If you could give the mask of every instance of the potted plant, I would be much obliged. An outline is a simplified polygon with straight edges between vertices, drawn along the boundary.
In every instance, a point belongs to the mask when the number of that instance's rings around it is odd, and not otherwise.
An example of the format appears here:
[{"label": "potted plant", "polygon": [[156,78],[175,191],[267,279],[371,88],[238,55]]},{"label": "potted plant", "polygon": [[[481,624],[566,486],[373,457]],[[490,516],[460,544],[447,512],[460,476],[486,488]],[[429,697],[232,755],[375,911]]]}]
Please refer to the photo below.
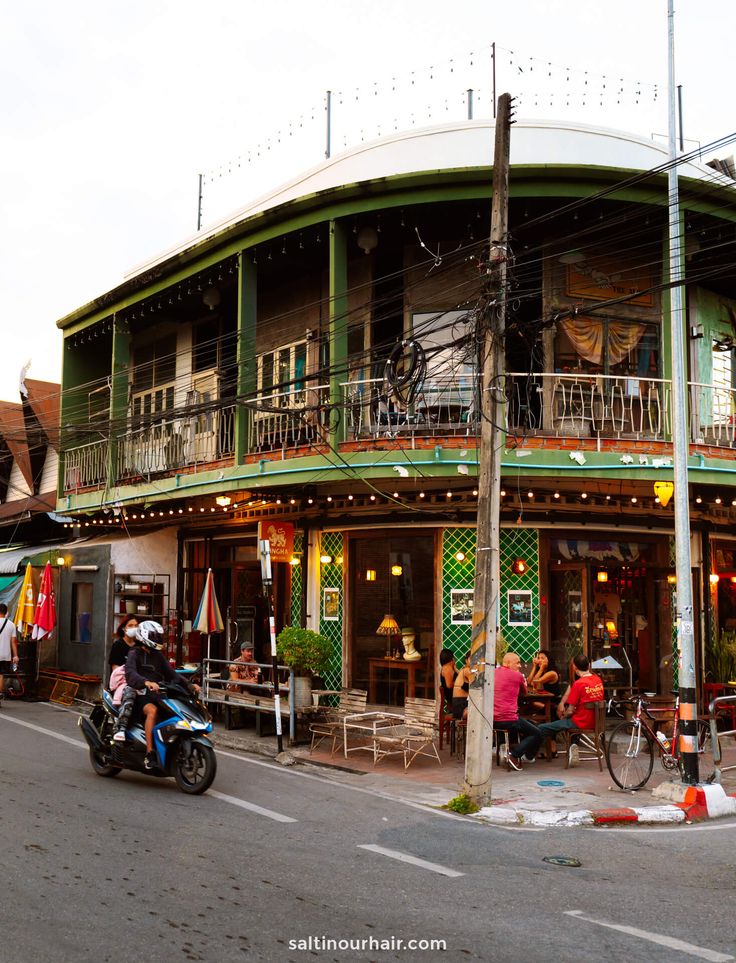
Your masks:
[{"label": "potted plant", "polygon": [[277,656],[279,663],[290,667],[294,672],[295,679],[293,701],[295,706],[311,705],[312,675],[321,673],[328,667],[332,652],[332,643],[326,637],[312,630],[288,625],[277,636]]}]

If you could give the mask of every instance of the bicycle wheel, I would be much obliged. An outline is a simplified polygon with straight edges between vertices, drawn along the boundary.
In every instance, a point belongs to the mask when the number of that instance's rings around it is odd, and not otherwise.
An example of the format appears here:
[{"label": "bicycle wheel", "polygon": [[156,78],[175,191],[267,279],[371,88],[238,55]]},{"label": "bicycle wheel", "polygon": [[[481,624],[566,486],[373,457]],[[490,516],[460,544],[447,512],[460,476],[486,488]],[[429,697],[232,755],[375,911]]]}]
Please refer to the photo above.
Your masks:
[{"label": "bicycle wheel", "polygon": [[609,771],[614,781],[622,790],[634,791],[645,785],[652,772],[654,754],[652,740],[646,731],[634,722],[629,721],[617,725],[606,739],[606,760]]}]

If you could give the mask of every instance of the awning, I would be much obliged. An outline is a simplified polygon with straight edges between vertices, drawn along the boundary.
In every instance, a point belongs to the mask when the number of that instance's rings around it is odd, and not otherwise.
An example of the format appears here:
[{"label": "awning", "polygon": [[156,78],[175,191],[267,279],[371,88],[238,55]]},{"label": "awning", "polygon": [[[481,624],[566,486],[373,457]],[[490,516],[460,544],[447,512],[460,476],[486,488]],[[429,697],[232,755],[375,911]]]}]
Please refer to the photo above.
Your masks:
[{"label": "awning", "polygon": [[60,550],[65,548],[66,543],[55,543],[55,544],[36,546],[27,546],[19,548],[4,549],[0,550],[0,574],[10,574],[17,573],[20,567],[28,560],[40,554],[45,554],[47,558],[51,557]]}]

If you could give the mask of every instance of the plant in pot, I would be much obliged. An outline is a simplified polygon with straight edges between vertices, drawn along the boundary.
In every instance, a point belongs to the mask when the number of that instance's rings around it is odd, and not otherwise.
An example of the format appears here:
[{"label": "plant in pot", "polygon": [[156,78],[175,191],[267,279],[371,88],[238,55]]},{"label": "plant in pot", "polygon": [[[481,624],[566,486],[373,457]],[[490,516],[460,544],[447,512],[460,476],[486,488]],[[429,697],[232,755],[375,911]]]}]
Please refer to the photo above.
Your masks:
[{"label": "plant in pot", "polygon": [[332,652],[332,643],[326,637],[312,630],[288,625],[277,636],[277,657],[279,664],[285,665],[293,669],[295,678],[293,698],[295,706],[311,705],[312,675],[321,673],[328,667]]}]

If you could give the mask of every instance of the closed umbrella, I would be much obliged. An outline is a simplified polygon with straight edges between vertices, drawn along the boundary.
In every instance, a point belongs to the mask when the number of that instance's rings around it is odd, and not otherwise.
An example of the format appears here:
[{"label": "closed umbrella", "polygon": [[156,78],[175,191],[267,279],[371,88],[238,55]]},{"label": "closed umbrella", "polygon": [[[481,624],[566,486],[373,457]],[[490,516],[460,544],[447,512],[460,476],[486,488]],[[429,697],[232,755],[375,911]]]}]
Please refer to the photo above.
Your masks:
[{"label": "closed umbrella", "polygon": [[56,625],[56,619],[55,602],[51,564],[47,561],[42,577],[31,638],[40,640],[51,633]]},{"label": "closed umbrella", "polygon": [[220,632],[225,628],[216,596],[212,569],[208,569],[203,594],[193,624],[193,628],[207,635],[207,659],[210,659],[210,637],[212,632]]},{"label": "closed umbrella", "polygon": [[30,631],[35,621],[35,592],[33,582],[33,573],[30,561],[27,565],[19,597],[14,620],[17,636],[23,639]]}]

